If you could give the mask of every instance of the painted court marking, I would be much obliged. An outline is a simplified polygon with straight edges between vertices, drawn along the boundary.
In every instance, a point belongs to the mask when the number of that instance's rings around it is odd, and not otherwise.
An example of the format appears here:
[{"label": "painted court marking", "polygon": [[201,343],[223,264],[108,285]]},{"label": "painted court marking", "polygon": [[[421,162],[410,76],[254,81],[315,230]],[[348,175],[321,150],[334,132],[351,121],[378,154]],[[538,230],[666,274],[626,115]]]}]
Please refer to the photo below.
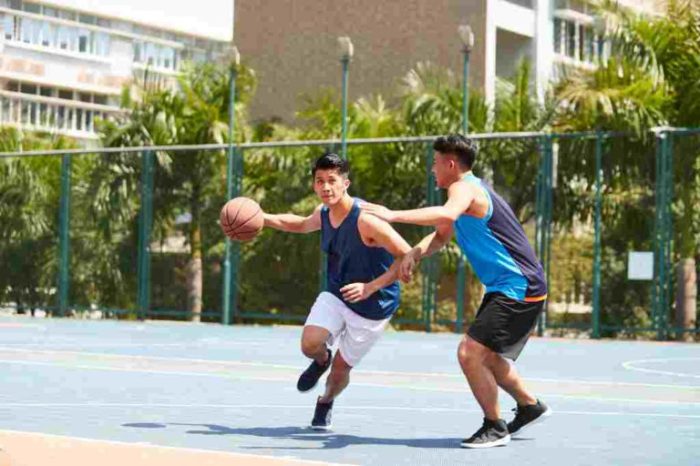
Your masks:
[{"label": "painted court marking", "polygon": [[[170,403],[104,403],[98,402],[76,403],[33,403],[11,402],[9,403],[0,403],[0,408],[61,408],[100,409],[149,408],[160,409],[223,409],[227,410],[268,409],[274,410],[285,409],[298,409],[308,411],[310,405],[291,405],[247,404],[239,405],[217,404],[192,404]],[[381,406],[365,405],[357,405],[355,406],[339,406],[335,411],[397,411],[453,413],[457,415],[464,413],[482,413],[480,409],[466,409],[459,407],[446,408],[434,407]],[[598,411],[556,410],[554,414],[571,415],[587,415],[647,417],[700,419],[700,414],[677,414],[613,411]]]},{"label": "painted court marking", "polygon": [[666,358],[644,359],[625,361],[622,365],[625,369],[633,371],[655,374],[662,375],[669,375],[678,377],[682,377],[700,379],[700,374],[693,374],[678,372],[668,371],[638,367],[640,365],[647,363],[656,363],[678,361],[700,361],[700,357],[680,357],[676,358]]},{"label": "painted court marking", "polygon": [[[121,368],[77,364],[28,361],[0,360],[0,364],[58,367],[73,369],[77,369],[124,372],[177,376],[221,378],[225,379],[259,381],[267,381],[288,383],[289,379],[285,377],[274,377],[252,376],[248,375],[238,376],[228,373],[207,373],[176,371],[162,371],[147,369]],[[659,404],[695,406],[700,406],[700,402],[628,398],[605,397],[586,395],[566,395],[555,393],[542,393],[543,397],[611,402]],[[442,387],[424,387],[409,385],[400,385],[360,382],[354,382],[353,386],[359,386],[392,389],[404,389],[418,391],[445,392],[450,393],[464,393],[466,388],[453,389]]]},{"label": "painted court marking", "polygon": [[[209,364],[227,366],[243,366],[282,369],[300,370],[300,366],[256,362],[170,357],[100,353],[64,350],[32,350],[33,352],[54,355],[59,354],[78,355],[107,358],[117,358],[190,363],[199,364]],[[687,390],[700,390],[700,386],[667,384],[656,384],[646,383],[590,380],[537,378],[526,377],[526,380],[537,382],[568,383],[597,385],[630,386]],[[402,376],[412,376],[430,378],[455,378],[460,380],[464,378],[462,374],[389,371],[363,370],[358,369],[353,373],[375,375]],[[103,368],[102,366],[82,366],[70,364],[64,366],[69,367],[92,369],[137,371],[129,369]],[[152,371],[148,370],[144,372],[186,375],[212,375],[192,372]],[[630,363],[649,361],[665,361],[671,359],[652,359],[623,362],[624,367],[631,370],[652,371],[645,369],[640,369],[624,366]],[[21,348],[4,346],[0,346],[0,351],[17,352],[25,353]],[[24,363],[18,361],[2,360],[0,363]],[[42,363],[36,362],[37,365],[62,365],[55,363]],[[673,358],[675,359],[685,359],[700,360],[700,358]],[[281,380],[272,378],[268,380]],[[691,375],[700,378],[700,376]]]}]

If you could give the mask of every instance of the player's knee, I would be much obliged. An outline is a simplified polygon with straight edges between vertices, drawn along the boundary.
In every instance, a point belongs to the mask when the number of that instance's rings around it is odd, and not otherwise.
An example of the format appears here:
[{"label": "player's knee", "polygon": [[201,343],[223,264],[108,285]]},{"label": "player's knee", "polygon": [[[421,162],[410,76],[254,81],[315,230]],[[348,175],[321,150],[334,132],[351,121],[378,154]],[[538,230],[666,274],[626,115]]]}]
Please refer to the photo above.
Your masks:
[{"label": "player's knee", "polygon": [[325,346],[325,344],[311,339],[302,339],[301,344],[301,350],[304,355],[309,358],[315,358],[321,351]]},{"label": "player's knee", "polygon": [[485,356],[482,345],[469,338],[464,338],[460,343],[458,350],[458,360],[462,366],[469,366],[482,363]]}]

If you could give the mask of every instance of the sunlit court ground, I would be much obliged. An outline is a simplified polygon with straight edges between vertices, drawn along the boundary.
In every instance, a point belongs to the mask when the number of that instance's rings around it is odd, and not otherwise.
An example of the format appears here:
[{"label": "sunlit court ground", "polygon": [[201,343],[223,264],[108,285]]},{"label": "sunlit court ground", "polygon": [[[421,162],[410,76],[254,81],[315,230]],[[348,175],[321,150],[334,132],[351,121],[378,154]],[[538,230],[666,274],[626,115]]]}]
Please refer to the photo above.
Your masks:
[{"label": "sunlit court ground", "polygon": [[[334,404],[333,433],[319,434],[307,429],[321,384],[305,395],[296,391],[296,378],[309,362],[299,351],[300,327],[228,326],[200,324],[69,320],[3,316],[0,320],[0,365],[3,375],[0,390],[0,464],[27,465],[149,464],[153,465],[304,464],[326,463],[376,465],[413,464],[565,465],[602,464],[626,465],[653,464],[695,465],[700,445],[700,347],[691,344],[624,341],[599,341],[532,338],[517,365],[532,390],[553,408],[554,415],[505,447],[478,451],[458,448],[460,441],[481,426],[482,416],[455,359],[459,335],[388,331],[351,376],[351,385]],[[514,403],[502,393],[503,418],[511,419]]]}]

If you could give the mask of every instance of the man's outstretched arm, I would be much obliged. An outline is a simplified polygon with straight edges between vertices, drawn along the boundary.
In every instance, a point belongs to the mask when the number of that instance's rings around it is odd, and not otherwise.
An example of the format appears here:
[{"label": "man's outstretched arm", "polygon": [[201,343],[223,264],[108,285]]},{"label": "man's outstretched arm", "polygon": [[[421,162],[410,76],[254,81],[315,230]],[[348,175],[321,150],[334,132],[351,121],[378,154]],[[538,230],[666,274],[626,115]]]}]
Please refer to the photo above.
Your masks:
[{"label": "man's outstretched arm", "polygon": [[288,213],[280,214],[272,214],[264,213],[264,226],[287,232],[296,233],[309,233],[315,231],[320,230],[321,226],[321,221],[320,212],[323,205],[319,205],[310,215],[306,217]]},{"label": "man's outstretched arm", "polygon": [[437,206],[406,210],[393,211],[383,206],[369,203],[362,203],[360,207],[365,212],[392,223],[405,223],[426,226],[434,226],[446,223],[454,222],[457,218],[468,210],[474,199],[474,188],[469,184],[462,182],[457,182],[452,184],[448,190],[448,201],[442,206]]}]

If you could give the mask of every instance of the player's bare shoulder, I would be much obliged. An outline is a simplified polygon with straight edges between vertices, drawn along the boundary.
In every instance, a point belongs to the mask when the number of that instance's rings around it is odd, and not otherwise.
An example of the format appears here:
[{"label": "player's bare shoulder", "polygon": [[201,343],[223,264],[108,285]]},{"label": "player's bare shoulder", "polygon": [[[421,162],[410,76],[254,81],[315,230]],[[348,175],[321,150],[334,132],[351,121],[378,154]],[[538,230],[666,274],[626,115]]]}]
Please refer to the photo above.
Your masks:
[{"label": "player's bare shoulder", "polygon": [[376,238],[377,234],[387,227],[391,228],[389,224],[383,220],[375,216],[361,212],[358,218],[357,224],[358,230],[364,243],[368,246],[377,246]]}]

